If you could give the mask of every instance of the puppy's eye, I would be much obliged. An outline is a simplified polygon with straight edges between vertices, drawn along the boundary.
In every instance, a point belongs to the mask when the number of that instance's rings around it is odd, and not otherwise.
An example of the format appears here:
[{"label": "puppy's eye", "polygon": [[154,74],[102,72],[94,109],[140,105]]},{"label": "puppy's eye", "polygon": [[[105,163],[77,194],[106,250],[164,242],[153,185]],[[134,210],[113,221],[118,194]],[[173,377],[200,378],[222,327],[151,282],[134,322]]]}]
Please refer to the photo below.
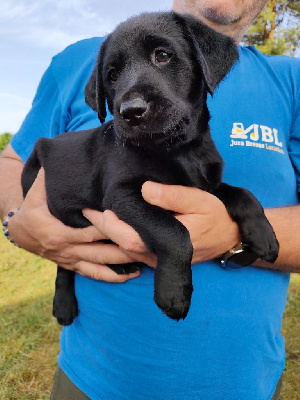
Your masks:
[{"label": "puppy's eye", "polygon": [[115,82],[117,81],[119,77],[119,73],[118,72],[115,68],[111,68],[108,73],[108,78],[111,82]]},{"label": "puppy's eye", "polygon": [[164,64],[168,63],[171,59],[173,54],[169,51],[167,51],[163,49],[156,49],[153,54],[152,57],[153,62],[156,64]]}]

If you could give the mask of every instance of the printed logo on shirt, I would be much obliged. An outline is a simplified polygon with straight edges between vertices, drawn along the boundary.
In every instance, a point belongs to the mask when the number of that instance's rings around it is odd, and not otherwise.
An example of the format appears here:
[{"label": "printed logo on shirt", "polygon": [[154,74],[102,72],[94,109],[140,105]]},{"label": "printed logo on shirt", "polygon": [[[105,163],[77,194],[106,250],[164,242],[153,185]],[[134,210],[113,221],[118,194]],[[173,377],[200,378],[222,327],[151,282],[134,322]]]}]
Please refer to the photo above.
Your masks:
[{"label": "printed logo on shirt", "polygon": [[230,146],[242,146],[253,147],[261,149],[265,149],[270,151],[274,151],[279,153],[284,154],[282,142],[279,141],[278,133],[277,129],[262,125],[254,124],[251,125],[245,129],[244,124],[236,121],[233,125],[231,136],[231,142]]}]

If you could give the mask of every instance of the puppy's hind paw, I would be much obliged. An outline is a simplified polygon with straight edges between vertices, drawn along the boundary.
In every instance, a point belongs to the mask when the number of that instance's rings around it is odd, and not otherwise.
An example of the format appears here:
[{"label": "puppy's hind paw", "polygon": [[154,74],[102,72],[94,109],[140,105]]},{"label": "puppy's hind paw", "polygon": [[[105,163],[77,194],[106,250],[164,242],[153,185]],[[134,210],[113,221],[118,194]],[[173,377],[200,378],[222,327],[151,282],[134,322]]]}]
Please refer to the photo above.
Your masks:
[{"label": "puppy's hind paw", "polygon": [[76,297],[74,292],[66,292],[62,293],[58,290],[55,294],[53,301],[53,315],[57,320],[60,325],[65,326],[71,325],[78,314],[78,305]]}]

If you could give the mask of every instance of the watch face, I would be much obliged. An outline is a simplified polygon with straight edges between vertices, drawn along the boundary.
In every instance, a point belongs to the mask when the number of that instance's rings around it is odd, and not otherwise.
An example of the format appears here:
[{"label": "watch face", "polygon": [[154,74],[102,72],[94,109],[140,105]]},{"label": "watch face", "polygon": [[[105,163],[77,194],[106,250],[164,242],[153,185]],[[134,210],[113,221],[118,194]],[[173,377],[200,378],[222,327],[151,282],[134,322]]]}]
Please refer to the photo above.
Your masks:
[{"label": "watch face", "polygon": [[242,267],[251,265],[258,258],[256,254],[252,252],[249,248],[248,248],[241,252],[231,255],[233,256],[229,257],[227,261],[231,263],[230,267],[228,265],[227,267],[232,269],[237,269]]}]

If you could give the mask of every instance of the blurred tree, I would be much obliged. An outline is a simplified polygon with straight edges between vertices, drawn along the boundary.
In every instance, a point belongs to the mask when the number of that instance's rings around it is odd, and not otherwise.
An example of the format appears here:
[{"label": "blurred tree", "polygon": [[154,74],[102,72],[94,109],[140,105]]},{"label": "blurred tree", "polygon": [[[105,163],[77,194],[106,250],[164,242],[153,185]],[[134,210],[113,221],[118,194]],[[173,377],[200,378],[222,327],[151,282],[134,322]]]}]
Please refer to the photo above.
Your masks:
[{"label": "blurred tree", "polygon": [[281,0],[283,1],[270,0],[266,8],[260,15],[254,24],[250,28],[243,39],[243,43],[247,45],[255,45],[260,52],[271,55],[278,54],[295,55],[300,56],[300,0]]},{"label": "blurred tree", "polygon": [[0,135],[0,152],[2,152],[2,151],[8,144],[9,143],[12,136],[12,134],[11,134],[7,132]]}]

